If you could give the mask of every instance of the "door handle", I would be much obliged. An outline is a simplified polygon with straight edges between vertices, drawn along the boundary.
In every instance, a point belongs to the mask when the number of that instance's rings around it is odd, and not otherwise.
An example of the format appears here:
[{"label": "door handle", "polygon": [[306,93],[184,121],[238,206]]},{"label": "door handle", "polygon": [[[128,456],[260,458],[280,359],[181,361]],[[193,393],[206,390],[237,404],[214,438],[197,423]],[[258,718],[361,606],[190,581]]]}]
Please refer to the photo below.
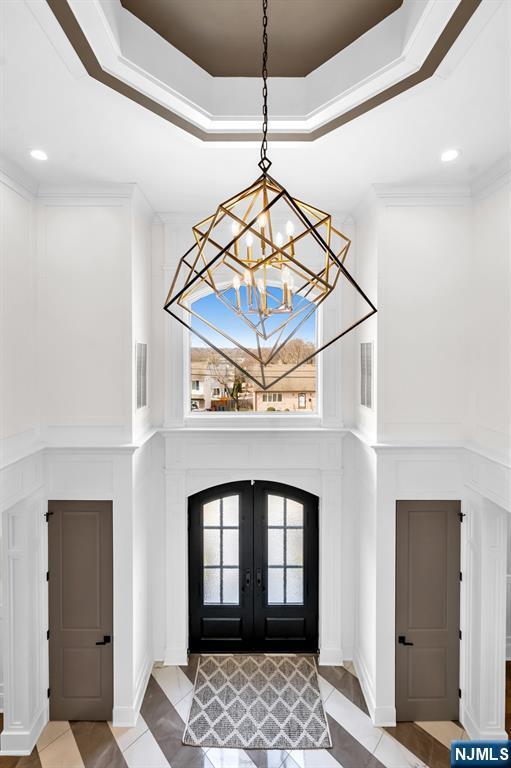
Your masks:
[{"label": "door handle", "polygon": [[105,645],[110,643],[111,641],[111,636],[109,635],[104,635],[102,641],[98,641],[95,643],[97,646],[101,645]]},{"label": "door handle", "polygon": [[251,583],[251,571],[249,570],[247,570],[245,574],[245,585],[249,590]]},{"label": "door handle", "polygon": [[399,635],[398,638],[398,643],[407,646],[413,646],[414,644],[413,642],[409,642],[407,641],[405,636],[403,635]]},{"label": "door handle", "polygon": [[256,573],[256,584],[258,588],[261,588],[262,586],[262,573],[260,569],[258,569]]}]

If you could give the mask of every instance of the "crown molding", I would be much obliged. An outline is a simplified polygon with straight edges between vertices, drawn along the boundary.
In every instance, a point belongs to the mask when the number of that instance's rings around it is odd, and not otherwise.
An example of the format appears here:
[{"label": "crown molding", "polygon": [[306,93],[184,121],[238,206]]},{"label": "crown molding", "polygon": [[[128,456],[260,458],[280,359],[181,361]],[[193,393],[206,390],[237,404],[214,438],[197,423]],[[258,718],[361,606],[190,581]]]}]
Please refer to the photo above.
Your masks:
[{"label": "crown molding", "polygon": [[79,185],[40,185],[38,192],[38,197],[43,201],[58,198],[77,198],[86,199],[101,198],[124,199],[133,199],[139,188],[136,183],[117,183],[119,184]]},{"label": "crown molding", "polygon": [[474,199],[482,199],[492,194],[502,188],[511,183],[511,154],[508,154],[500,159],[477,177],[471,184],[471,193]]},{"label": "crown molding", "polygon": [[[32,3],[33,14],[46,16],[50,7],[61,28],[43,19],[41,26],[60,51],[64,32],[88,75],[203,141],[259,141],[260,119],[253,113],[260,87],[257,78],[214,78],[122,8],[117,0],[93,0],[47,0],[47,3]],[[272,115],[269,138],[273,141],[313,141],[433,76],[472,16],[477,12],[483,0],[424,0],[419,4],[411,0],[404,0],[403,6],[304,78],[272,78]],[[116,14],[110,11],[117,5]]]},{"label": "crown molding", "polygon": [[472,197],[470,185],[466,184],[411,185],[375,184],[373,190],[375,199],[382,201],[385,206],[411,207],[418,206],[436,206],[440,205],[451,206],[470,205]]},{"label": "crown molding", "polygon": [[38,182],[15,163],[4,155],[0,155],[0,181],[7,186],[28,200],[33,200],[38,192]]}]

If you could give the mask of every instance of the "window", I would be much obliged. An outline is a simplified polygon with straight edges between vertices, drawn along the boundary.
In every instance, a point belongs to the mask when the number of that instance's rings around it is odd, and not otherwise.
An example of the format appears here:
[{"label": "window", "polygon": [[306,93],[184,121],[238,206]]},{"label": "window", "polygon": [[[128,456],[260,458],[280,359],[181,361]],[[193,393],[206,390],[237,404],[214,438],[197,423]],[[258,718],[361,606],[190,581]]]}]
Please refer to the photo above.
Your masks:
[{"label": "window", "polygon": [[372,379],[373,357],[373,346],[372,342],[365,342],[360,344],[361,352],[361,390],[360,399],[361,405],[372,408]]},{"label": "window", "polygon": [[203,601],[204,605],[213,604],[224,604],[239,605],[239,496],[229,496],[203,504],[203,578],[204,592]]},{"label": "window", "polygon": [[282,402],[282,393],[263,393],[263,402],[268,403],[274,403],[278,402],[278,403]]},{"label": "window", "polygon": [[[282,392],[263,391],[252,379],[227,360],[218,352],[206,345],[199,336],[192,332],[189,334],[190,348],[190,372],[191,392],[197,399],[197,407],[191,408],[193,417],[213,413],[239,413],[243,415],[261,413],[269,417],[269,411],[274,411],[283,417],[288,413],[304,415],[311,413],[316,402],[317,363],[315,358],[299,366],[285,381],[293,381],[288,395],[284,398]],[[232,338],[242,338],[246,350],[236,349],[219,332],[212,340],[219,350],[225,349],[231,359],[239,360],[240,367],[246,371],[253,371],[256,379],[261,375],[259,369],[249,353],[261,342],[250,329],[240,336],[240,318],[229,310],[229,300],[219,308],[216,298],[213,302],[210,293],[193,302],[192,328],[198,333],[211,337],[211,329],[201,318],[212,318],[215,325]],[[280,347],[274,358],[274,362],[266,369],[266,383],[279,378],[283,371],[299,363],[317,348],[317,314],[313,312],[301,323],[296,335]],[[305,407],[298,406],[296,396],[297,392],[307,393]],[[269,349],[274,345],[278,334],[274,334],[266,341]]]},{"label": "window", "polygon": [[305,409],[307,404],[306,399],[306,393],[299,393],[298,396],[298,408],[301,409]]},{"label": "window", "polygon": [[147,344],[137,342],[135,351],[136,353],[136,408],[139,409],[147,406]]},{"label": "window", "polygon": [[304,579],[303,568],[303,505],[291,499],[273,495],[268,495],[267,559],[268,567],[267,579],[268,589],[268,604],[303,604],[303,583]]}]

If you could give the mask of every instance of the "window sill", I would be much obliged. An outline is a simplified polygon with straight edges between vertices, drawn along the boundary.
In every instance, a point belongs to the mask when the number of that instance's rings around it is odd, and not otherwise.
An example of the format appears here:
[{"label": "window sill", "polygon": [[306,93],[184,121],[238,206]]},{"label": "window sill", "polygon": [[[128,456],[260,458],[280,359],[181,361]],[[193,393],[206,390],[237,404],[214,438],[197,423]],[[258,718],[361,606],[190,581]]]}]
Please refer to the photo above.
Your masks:
[{"label": "window sill", "polygon": [[[175,427],[192,430],[196,429],[205,430],[254,430],[288,430],[321,429],[326,428],[321,417],[317,414],[257,415],[248,415],[211,413],[207,415],[192,415],[185,417],[182,423]],[[170,429],[175,425],[169,425]]]}]

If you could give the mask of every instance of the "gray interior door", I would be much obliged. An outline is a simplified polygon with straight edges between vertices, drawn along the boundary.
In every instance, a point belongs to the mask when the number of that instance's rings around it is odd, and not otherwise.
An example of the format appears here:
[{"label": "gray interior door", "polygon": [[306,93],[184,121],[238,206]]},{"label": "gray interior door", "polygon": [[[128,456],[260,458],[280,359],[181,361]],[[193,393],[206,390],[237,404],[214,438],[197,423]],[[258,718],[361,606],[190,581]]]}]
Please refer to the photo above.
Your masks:
[{"label": "gray interior door", "polygon": [[112,567],[113,551],[112,528],[112,503],[108,501],[50,501],[48,509],[49,613],[49,646],[50,720],[111,720],[113,704],[113,646],[112,641],[113,619],[113,584]]},{"label": "gray interior door", "polygon": [[397,721],[457,720],[459,711],[459,606],[460,584],[460,503],[456,501],[397,501],[396,580],[396,699]]}]

